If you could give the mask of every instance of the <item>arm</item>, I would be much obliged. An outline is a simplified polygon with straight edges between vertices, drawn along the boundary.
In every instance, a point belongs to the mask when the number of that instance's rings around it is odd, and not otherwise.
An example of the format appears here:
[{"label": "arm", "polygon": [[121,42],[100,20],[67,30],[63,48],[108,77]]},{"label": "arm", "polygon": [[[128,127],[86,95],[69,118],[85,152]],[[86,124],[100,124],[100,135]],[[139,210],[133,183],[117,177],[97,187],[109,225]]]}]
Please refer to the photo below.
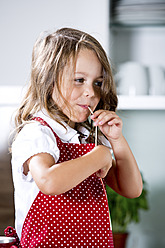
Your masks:
[{"label": "arm", "polygon": [[41,191],[46,194],[57,195],[65,192],[71,189],[87,178],[89,176],[101,169],[101,176],[104,178],[112,164],[112,158],[109,149],[101,145],[96,147],[90,152],[78,158],[61,163],[55,164],[54,158],[50,154],[42,153],[35,155],[29,159],[26,163],[28,167],[31,172],[33,178]]},{"label": "arm", "polygon": [[142,190],[142,178],[135,159],[129,146],[127,142],[122,134],[122,120],[117,116],[115,112],[110,111],[98,110],[90,117],[95,121],[95,125],[98,125],[100,129],[104,134],[107,138],[111,144],[114,152],[115,160],[106,177],[106,181],[109,186],[118,193],[124,196],[129,198],[133,198],[137,197],[141,194]]}]

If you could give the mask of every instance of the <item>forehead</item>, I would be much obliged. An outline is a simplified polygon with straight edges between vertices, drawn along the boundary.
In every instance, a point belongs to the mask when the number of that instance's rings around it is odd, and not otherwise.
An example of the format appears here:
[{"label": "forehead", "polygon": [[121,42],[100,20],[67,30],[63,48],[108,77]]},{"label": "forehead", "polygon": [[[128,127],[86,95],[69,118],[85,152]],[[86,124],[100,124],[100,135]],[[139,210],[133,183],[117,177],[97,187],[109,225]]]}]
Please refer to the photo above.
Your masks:
[{"label": "forehead", "polygon": [[78,73],[82,73],[91,75],[97,77],[97,76],[101,76],[102,72],[102,65],[98,58],[96,53],[95,52],[95,51],[87,49],[81,49],[78,54],[77,57],[75,67],[75,72]]},{"label": "forehead", "polygon": [[73,77],[75,73],[88,74],[98,77],[102,76],[102,65],[95,51],[90,49],[84,48],[82,48],[77,54],[76,56],[71,56],[64,68],[63,72],[62,73],[62,77],[69,78]]}]

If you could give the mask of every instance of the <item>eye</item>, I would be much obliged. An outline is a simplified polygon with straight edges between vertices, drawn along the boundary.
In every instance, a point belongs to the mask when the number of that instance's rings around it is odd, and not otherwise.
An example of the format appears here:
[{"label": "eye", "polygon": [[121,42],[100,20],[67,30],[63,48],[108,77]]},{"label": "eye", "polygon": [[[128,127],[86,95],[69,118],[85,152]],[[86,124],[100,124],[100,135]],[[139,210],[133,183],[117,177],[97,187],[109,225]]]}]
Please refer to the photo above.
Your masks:
[{"label": "eye", "polygon": [[86,80],[83,78],[77,78],[73,80],[78,83],[82,83]]},{"label": "eye", "polygon": [[95,86],[101,87],[103,83],[103,81],[97,81],[93,84],[95,84]]}]

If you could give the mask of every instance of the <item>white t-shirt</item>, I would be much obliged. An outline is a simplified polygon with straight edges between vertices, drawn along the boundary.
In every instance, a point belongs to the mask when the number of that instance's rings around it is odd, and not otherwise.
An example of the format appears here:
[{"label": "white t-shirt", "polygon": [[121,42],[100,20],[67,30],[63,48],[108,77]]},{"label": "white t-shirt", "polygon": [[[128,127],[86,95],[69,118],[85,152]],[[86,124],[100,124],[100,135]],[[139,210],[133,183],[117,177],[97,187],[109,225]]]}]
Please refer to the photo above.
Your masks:
[{"label": "white t-shirt", "polygon": [[[41,153],[48,153],[52,155],[56,163],[59,158],[59,148],[58,150],[56,139],[53,133],[49,127],[43,125],[36,121],[33,121],[29,124],[25,125],[16,138],[12,145],[12,165],[13,179],[15,191],[15,227],[19,237],[21,237],[21,232],[23,223],[30,208],[33,202],[39,191],[39,189],[36,184],[32,177],[30,171],[27,176],[23,172],[23,164],[31,157],[36,154]],[[63,142],[72,143],[76,143],[80,144],[79,138],[80,134],[75,130],[65,124],[67,130],[61,125],[49,117],[45,110],[39,112],[34,116],[40,117],[46,121]],[[81,143],[85,143],[85,139],[88,139],[89,132],[84,127],[80,127],[79,131],[85,135],[84,139],[82,139]],[[106,139],[104,137],[103,143],[110,146]]]}]

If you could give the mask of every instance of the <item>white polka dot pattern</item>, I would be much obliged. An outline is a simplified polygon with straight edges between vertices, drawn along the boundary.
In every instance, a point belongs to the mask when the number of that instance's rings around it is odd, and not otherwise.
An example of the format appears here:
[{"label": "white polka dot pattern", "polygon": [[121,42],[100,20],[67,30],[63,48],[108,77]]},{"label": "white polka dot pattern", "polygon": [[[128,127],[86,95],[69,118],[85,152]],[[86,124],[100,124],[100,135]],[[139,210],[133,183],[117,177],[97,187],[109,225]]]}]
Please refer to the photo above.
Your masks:
[{"label": "white polka dot pattern", "polygon": [[[21,247],[67,247],[88,248],[96,247],[105,248],[114,247],[113,244],[112,232],[110,226],[110,220],[106,194],[102,180],[94,174],[89,177],[71,190],[63,194],[54,196],[46,195],[41,192],[39,192],[30,209],[24,223],[22,232],[21,243]],[[60,151],[60,157],[58,163],[68,160],[76,158],[90,151],[94,148],[94,144],[81,144],[63,143],[55,133]],[[39,121],[44,125],[50,126],[40,118],[35,118],[35,120]]]}]

